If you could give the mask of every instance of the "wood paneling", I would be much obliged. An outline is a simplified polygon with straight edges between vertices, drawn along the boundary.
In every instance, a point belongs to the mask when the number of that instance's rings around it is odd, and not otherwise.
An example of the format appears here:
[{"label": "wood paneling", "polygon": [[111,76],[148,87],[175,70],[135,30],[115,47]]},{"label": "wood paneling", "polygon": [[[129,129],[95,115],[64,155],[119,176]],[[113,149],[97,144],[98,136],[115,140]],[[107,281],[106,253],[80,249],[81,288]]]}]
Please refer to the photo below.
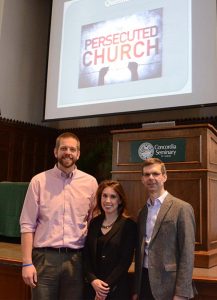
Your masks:
[{"label": "wood paneling", "polygon": [[30,288],[25,285],[22,279],[21,272],[21,266],[20,266],[13,264],[2,264],[0,261],[0,300],[29,300],[31,299],[31,295]]},{"label": "wood paneling", "polygon": [[28,181],[36,174],[46,169],[51,168],[54,164],[54,157],[52,154],[55,143],[55,139],[58,134],[58,130],[45,127],[16,122],[5,121],[0,119],[0,162],[1,166],[0,171],[0,181]]},{"label": "wood paneling", "polygon": [[209,282],[208,280],[204,282],[202,281],[195,281],[195,285],[198,292],[198,295],[193,299],[198,300],[216,300],[217,298],[217,283],[213,282]]},{"label": "wood paneling", "polygon": [[[0,300],[31,300],[31,291],[29,287],[25,285],[22,279],[21,272],[21,266],[15,265],[8,261],[4,263],[0,262]],[[210,281],[207,276],[204,280],[200,279],[194,279],[195,284],[198,294],[194,299],[197,300],[216,300],[217,294],[217,282]],[[133,286],[133,274],[129,272],[129,284]]]}]

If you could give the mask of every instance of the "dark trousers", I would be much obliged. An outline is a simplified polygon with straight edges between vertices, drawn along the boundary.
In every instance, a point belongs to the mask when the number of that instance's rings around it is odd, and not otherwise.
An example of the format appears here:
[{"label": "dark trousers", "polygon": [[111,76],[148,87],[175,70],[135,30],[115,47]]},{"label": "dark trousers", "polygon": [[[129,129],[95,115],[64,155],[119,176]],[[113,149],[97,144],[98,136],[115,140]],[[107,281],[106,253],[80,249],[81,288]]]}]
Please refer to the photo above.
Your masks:
[{"label": "dark trousers", "polygon": [[37,272],[37,283],[36,287],[32,289],[32,300],[83,300],[83,284],[82,251],[71,251],[67,252],[54,250],[47,248],[37,248],[33,250],[33,263],[36,268]]},{"label": "dark trousers", "polygon": [[142,276],[141,285],[141,289],[139,297],[139,300],[155,300],[155,298],[153,297],[150,285],[149,277],[148,273],[148,269],[144,268],[143,267]]}]

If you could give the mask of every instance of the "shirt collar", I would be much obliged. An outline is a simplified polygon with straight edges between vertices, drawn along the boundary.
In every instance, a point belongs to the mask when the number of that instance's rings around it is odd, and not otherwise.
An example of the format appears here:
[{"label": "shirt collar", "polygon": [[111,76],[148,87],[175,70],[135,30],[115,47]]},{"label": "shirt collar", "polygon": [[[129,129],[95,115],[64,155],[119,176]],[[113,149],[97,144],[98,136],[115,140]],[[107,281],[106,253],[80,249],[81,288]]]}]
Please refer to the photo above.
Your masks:
[{"label": "shirt collar", "polygon": [[68,178],[72,178],[75,173],[76,173],[77,167],[76,165],[74,169],[72,172],[68,173],[66,173],[62,171],[58,168],[56,164],[55,163],[54,170],[55,172],[58,177],[62,177],[66,179]]},{"label": "shirt collar", "polygon": [[[154,203],[157,204],[155,203],[160,203],[158,204],[162,205],[165,199],[168,194],[168,191],[164,191],[164,193],[160,196],[156,198]],[[150,197],[147,201],[147,205],[149,206],[153,205],[151,203]]]}]

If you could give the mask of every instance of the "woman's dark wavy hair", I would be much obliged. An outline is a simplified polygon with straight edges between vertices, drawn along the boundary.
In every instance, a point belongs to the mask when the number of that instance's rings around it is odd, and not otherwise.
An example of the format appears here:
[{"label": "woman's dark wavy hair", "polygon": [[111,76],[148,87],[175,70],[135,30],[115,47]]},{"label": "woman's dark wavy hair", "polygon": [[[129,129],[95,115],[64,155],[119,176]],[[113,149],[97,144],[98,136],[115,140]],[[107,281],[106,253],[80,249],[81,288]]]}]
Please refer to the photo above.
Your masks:
[{"label": "woman's dark wavy hair", "polygon": [[112,188],[119,196],[121,202],[118,207],[118,214],[119,216],[124,215],[126,215],[126,195],[122,186],[118,181],[112,180],[103,180],[99,185],[96,194],[96,207],[94,211],[94,214],[105,214],[101,204],[101,200],[102,194],[104,189],[108,187]]}]

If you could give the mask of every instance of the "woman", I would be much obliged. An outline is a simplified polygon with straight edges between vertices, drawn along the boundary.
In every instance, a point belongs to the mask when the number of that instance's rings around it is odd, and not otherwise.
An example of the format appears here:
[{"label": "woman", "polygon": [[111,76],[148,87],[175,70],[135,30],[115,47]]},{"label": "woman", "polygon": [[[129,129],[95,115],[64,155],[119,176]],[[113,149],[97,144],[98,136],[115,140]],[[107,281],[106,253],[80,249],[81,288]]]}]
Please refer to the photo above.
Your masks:
[{"label": "woman", "polygon": [[96,196],[97,204],[98,216],[91,220],[89,228],[84,251],[84,262],[87,281],[91,284],[88,295],[86,295],[85,300],[89,299],[102,300],[119,300],[121,299],[126,300],[130,299],[130,294],[128,280],[128,270],[133,258],[136,235],[136,223],[125,215],[126,197],[123,188],[119,182],[111,180],[105,180],[99,185]]}]

